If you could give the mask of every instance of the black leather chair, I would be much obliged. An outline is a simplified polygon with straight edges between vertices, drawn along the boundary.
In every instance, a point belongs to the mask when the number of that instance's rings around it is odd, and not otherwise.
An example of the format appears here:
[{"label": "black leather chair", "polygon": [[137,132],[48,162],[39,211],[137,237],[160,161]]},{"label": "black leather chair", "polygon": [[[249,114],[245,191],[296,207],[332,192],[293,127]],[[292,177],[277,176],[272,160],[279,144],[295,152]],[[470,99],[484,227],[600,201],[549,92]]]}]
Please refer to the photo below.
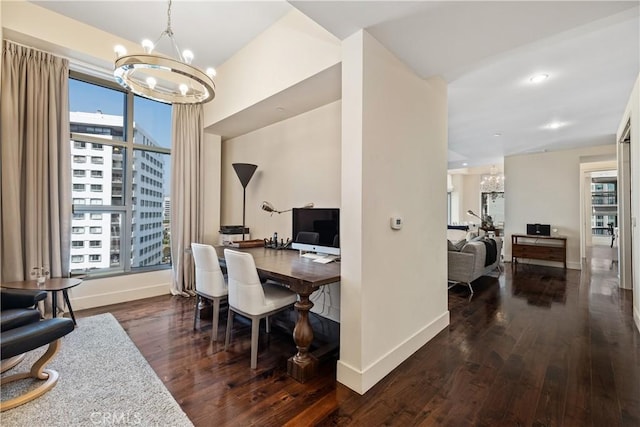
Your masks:
[{"label": "black leather chair", "polygon": [[21,395],[2,402],[0,406],[0,411],[4,411],[26,403],[42,395],[51,389],[56,383],[59,375],[56,371],[43,368],[53,357],[59,349],[59,339],[74,330],[74,324],[72,320],[67,318],[58,318],[42,320],[40,314],[36,307],[37,302],[46,298],[46,292],[41,291],[1,290],[0,295],[1,300],[0,313],[0,354],[2,362],[2,372],[14,367],[23,359],[25,353],[47,344],[49,345],[47,351],[34,363],[29,372],[19,373],[2,378],[0,385],[27,378],[46,380],[36,388]]}]

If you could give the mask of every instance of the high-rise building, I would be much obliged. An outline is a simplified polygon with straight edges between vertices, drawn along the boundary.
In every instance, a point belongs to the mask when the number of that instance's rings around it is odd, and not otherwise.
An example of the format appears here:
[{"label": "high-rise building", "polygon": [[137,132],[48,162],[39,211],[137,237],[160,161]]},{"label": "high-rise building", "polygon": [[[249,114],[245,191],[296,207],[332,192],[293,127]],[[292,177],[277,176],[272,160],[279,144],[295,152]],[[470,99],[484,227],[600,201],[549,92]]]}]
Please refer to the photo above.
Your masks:
[{"label": "high-rise building", "polygon": [[169,196],[165,196],[164,198],[164,202],[163,221],[166,222],[170,222],[171,214],[171,200]]},{"label": "high-rise building", "polygon": [[[132,195],[132,235],[130,253],[132,267],[161,264],[163,256],[163,211],[164,193],[163,189],[164,165],[162,154],[143,150],[133,150]],[[73,200],[74,206],[89,205],[123,206],[126,154],[121,147],[78,141],[71,141]],[[75,208],[72,223],[71,270],[81,270],[114,267],[120,265],[122,250],[120,241],[123,216],[119,213],[109,212],[105,207],[105,212],[78,212]],[[106,139],[123,140],[123,117],[98,113],[70,112],[70,132],[77,134],[86,134]],[[147,132],[134,124],[134,143],[140,145],[158,146]]]}]

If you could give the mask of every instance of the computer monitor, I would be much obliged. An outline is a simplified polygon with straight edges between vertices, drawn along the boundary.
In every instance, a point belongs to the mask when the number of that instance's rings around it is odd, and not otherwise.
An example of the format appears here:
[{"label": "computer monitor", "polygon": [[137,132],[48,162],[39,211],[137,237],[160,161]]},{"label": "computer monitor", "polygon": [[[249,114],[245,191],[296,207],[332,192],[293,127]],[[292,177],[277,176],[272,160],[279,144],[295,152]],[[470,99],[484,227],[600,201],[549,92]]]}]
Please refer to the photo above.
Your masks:
[{"label": "computer monitor", "polygon": [[[323,254],[340,255],[339,229],[340,225],[340,210],[337,208],[294,208],[292,211],[292,238],[293,242],[291,247],[295,249]],[[314,233],[318,233],[318,243],[314,244],[310,243],[304,243],[297,241],[297,237],[300,232]]]}]

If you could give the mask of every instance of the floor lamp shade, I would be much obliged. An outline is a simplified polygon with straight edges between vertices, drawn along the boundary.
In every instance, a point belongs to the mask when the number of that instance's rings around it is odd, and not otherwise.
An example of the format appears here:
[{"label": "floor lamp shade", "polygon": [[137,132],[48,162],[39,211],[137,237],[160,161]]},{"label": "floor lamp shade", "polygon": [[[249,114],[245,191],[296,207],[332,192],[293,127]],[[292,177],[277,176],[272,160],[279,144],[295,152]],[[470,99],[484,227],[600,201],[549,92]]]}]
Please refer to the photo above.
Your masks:
[{"label": "floor lamp shade", "polygon": [[243,211],[242,228],[242,232],[243,240],[245,240],[245,230],[246,196],[246,188],[257,168],[257,165],[244,163],[233,163],[232,165],[238,177],[243,188]]},{"label": "floor lamp shade", "polygon": [[257,165],[244,163],[234,163],[232,165],[240,181],[243,188],[246,188],[252,177],[254,173],[257,168]]}]

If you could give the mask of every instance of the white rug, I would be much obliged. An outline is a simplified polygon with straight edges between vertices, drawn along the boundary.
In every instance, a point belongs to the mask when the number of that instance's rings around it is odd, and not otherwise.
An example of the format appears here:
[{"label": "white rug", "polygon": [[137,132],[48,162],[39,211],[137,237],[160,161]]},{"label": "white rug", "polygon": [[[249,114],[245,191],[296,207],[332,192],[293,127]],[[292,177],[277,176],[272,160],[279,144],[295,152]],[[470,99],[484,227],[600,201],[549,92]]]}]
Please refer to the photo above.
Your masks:
[{"label": "white rug", "polygon": [[[62,339],[60,351],[46,367],[57,370],[60,375],[58,382],[52,390],[33,401],[0,414],[0,423],[3,427],[16,426],[94,426],[98,425],[175,426],[189,426],[193,425],[114,317],[109,313],[78,320],[78,327]],[[32,363],[46,350],[46,346],[29,353],[20,364],[3,374],[3,376],[28,370]],[[4,401],[24,391],[32,380],[24,380],[2,386],[1,394]]]}]

